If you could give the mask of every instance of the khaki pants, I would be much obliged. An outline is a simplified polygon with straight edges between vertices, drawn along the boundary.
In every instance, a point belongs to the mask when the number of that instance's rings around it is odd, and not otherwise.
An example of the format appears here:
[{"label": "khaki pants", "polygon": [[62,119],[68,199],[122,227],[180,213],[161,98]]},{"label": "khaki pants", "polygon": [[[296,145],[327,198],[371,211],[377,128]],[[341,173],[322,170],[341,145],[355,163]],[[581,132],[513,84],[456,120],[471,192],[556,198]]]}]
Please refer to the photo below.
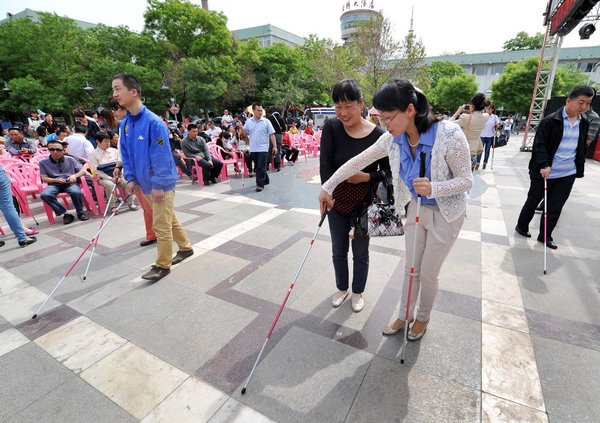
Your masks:
[{"label": "khaki pants", "polygon": [[156,266],[163,268],[170,268],[173,254],[172,247],[172,242],[175,241],[178,245],[180,250],[191,250],[192,246],[185,230],[176,217],[173,206],[174,198],[174,191],[165,191],[163,201],[159,202],[154,202],[150,194],[145,196],[151,206],[153,215],[153,229],[156,235],[157,241],[157,253]]},{"label": "khaki pants", "polygon": [[[436,206],[421,206],[417,237],[415,261],[415,270],[410,302],[409,321],[413,316],[417,298],[420,293],[419,305],[416,318],[420,321],[428,321],[438,289],[438,283],[440,270],[454,243],[458,236],[464,221],[464,216],[448,223]],[[407,297],[410,278],[410,269],[413,256],[413,248],[415,233],[415,218],[417,205],[416,201],[412,201],[409,206],[405,225],[406,249],[407,253],[399,319],[404,320],[406,316]]]},{"label": "khaki pants", "polygon": [[[108,199],[115,183],[110,179],[102,179],[98,178],[98,183],[104,188],[106,195],[107,199]],[[110,210],[115,207],[115,202],[117,193],[115,189],[115,191],[110,202],[107,206]],[[127,200],[127,204],[129,205],[133,204],[134,196],[130,196]],[[123,179],[118,185],[125,189],[127,184]]]}]

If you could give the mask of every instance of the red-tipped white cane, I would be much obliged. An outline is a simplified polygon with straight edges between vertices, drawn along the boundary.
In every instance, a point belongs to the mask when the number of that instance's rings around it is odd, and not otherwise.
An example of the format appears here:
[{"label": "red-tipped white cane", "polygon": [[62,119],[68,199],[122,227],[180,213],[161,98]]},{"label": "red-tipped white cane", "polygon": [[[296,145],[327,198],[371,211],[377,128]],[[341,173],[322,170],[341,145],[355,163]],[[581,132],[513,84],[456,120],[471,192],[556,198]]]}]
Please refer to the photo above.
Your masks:
[{"label": "red-tipped white cane", "polygon": [[[415,265],[417,241],[417,233],[420,217],[420,212],[422,197],[418,194],[417,202],[417,206],[415,220],[415,230],[413,238],[413,251],[410,272],[406,311],[405,318],[402,350],[401,355],[401,363],[404,363],[405,354],[409,323],[410,301],[412,291],[415,268],[414,270]],[[426,152],[420,152],[420,168],[419,177],[425,177],[426,161]]]},{"label": "red-tipped white cane", "polygon": [[327,214],[326,210],[322,216],[317,229],[311,240],[308,248],[296,273],[283,301],[269,330],[266,338],[255,362],[248,377],[245,382],[241,392],[242,396],[246,393],[246,389],[268,342],[281,315],[287,301],[292,291],[309,253],[312,247],[322,225]]}]

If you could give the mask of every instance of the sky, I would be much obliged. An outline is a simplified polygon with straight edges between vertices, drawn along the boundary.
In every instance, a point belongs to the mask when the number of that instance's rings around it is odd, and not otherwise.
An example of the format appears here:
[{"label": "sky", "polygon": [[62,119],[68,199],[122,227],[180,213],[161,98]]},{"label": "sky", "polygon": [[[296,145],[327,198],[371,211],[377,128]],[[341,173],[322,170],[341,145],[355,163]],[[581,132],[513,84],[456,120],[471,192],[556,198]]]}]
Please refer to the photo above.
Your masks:
[{"label": "sky", "polygon": [[[523,30],[531,34],[544,31],[542,15],[548,0],[504,0],[500,2],[485,0],[465,0],[454,2],[443,0],[373,0],[377,10],[382,10],[384,15],[391,21],[396,39],[401,41],[409,29],[411,9],[414,5],[414,32],[424,43],[427,57],[460,51],[475,53],[501,51],[503,43]],[[269,23],[295,34],[305,37],[315,33],[319,38],[328,38],[341,43],[340,32],[340,17],[345,0],[330,0],[272,1],[208,0],[210,9],[224,12],[228,19],[228,29],[233,30],[262,25]],[[59,15],[95,23],[102,23],[113,26],[124,25],[137,32],[143,29],[143,15],[146,8],[146,0],[104,0],[100,2],[87,0],[0,0],[0,19],[5,18],[7,12],[16,13],[28,8],[39,11],[55,12]],[[575,30],[563,40],[563,47],[600,46],[600,30],[588,40],[580,40]],[[200,4],[201,0],[191,0],[196,4]]]}]

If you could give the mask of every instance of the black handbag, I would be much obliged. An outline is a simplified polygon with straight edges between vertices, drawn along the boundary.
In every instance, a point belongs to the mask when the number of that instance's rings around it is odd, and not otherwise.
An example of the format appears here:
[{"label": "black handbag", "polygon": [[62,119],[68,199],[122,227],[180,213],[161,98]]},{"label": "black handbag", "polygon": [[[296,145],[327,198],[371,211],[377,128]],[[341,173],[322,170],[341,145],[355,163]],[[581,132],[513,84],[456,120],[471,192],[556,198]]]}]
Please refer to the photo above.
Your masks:
[{"label": "black handbag", "polygon": [[501,133],[498,137],[497,136],[493,145],[494,148],[498,148],[501,147],[506,146],[508,141],[507,137],[505,133]]},{"label": "black handbag", "polygon": [[374,195],[371,203],[365,205],[357,218],[355,229],[356,232],[364,236],[374,237],[379,236],[400,236],[404,235],[403,223],[399,215],[397,215],[394,203],[393,186],[389,178],[385,178],[381,183],[387,191],[387,202],[381,201],[377,195]]}]

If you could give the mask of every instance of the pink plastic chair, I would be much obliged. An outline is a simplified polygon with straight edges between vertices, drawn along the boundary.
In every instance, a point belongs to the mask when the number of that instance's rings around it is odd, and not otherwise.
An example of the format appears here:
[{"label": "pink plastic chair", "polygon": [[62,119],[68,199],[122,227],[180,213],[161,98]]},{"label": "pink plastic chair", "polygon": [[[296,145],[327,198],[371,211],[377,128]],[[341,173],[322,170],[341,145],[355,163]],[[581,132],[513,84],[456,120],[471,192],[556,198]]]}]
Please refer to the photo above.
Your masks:
[{"label": "pink plastic chair", "polygon": [[204,186],[203,175],[201,166],[200,166],[195,158],[186,158],[188,157],[182,159],[186,162],[192,162],[191,176],[192,186],[194,183],[196,179],[199,187]]},{"label": "pink plastic chair", "polygon": [[226,151],[221,147],[217,145],[209,145],[209,150],[211,157],[215,157],[223,163],[223,166],[221,172],[221,181],[227,181],[227,165],[234,165],[234,174],[240,172],[239,165],[239,160],[237,155],[232,159],[224,159],[223,155]]}]

